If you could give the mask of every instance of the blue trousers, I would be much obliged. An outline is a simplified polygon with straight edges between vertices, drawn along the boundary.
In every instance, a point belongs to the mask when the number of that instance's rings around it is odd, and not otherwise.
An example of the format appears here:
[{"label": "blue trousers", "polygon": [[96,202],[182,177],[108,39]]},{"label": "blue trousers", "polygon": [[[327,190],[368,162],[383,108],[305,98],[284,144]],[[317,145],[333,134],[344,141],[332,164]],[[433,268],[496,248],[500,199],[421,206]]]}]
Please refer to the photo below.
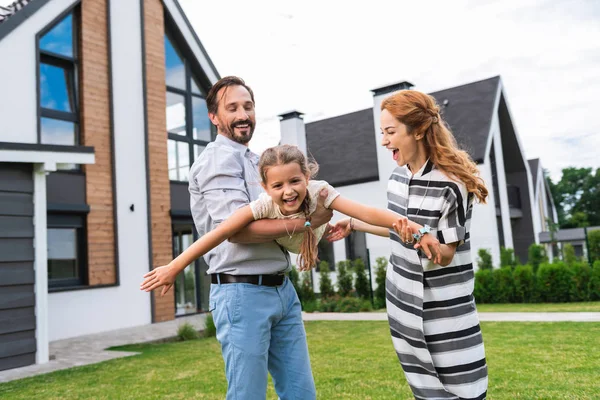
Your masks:
[{"label": "blue trousers", "polygon": [[282,285],[277,287],[262,286],[244,283],[212,284],[210,294],[210,304],[225,364],[225,371],[228,384],[226,400],[258,400],[266,398],[268,371],[273,379],[276,392],[281,400],[316,400],[316,392],[309,358],[305,332],[301,314],[301,307],[296,291],[287,277]]}]

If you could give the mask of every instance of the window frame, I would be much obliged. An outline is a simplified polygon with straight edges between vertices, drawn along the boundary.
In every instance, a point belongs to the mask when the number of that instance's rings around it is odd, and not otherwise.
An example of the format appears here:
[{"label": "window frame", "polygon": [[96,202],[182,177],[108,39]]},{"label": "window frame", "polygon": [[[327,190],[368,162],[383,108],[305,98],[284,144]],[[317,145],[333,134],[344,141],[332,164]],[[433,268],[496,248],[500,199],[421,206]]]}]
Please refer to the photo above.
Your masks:
[{"label": "window frame", "polygon": [[[80,61],[79,54],[80,54],[79,25],[80,20],[79,9],[76,5],[60,15],[41,31],[36,36],[36,64],[37,86],[37,107],[38,111],[37,126],[37,142],[42,145],[42,118],[48,118],[61,121],[70,122],[74,124],[74,146],[81,145],[80,110],[80,97],[79,93],[80,85],[79,65]],[[41,100],[41,64],[47,64],[64,70],[69,78],[66,83],[68,92],[72,92],[73,98],[72,111],[68,112],[60,111],[42,107]],[[42,38],[64,20],[64,19],[71,15],[72,42],[73,56],[70,57],[47,50],[41,49],[40,44]],[[74,170],[81,169],[78,165]]]},{"label": "window frame", "polygon": [[50,279],[49,268],[50,257],[47,258],[48,280],[48,288],[50,292],[53,289],[63,289],[67,288],[87,286],[88,276],[87,243],[87,221],[86,214],[69,214],[54,212],[49,212],[47,219],[47,229],[75,229],[76,233],[76,254],[78,278]]},{"label": "window frame", "polygon": [[[171,93],[183,96],[184,100],[185,114],[185,135],[169,133],[167,127],[164,128],[167,132],[167,141],[171,140],[175,142],[182,142],[186,143],[188,148],[189,165],[190,169],[195,160],[194,149],[194,145],[205,147],[216,138],[216,129],[212,123],[209,124],[211,137],[210,141],[195,139],[193,135],[194,122],[193,103],[194,98],[206,100],[207,91],[203,86],[199,84],[199,80],[192,70],[190,63],[179,48],[172,34],[166,29],[163,37],[169,41],[171,45],[183,63],[185,74],[185,90],[168,85],[165,80],[166,94]],[[193,78],[201,94],[195,93],[192,89],[192,80]],[[169,176],[170,182],[187,182],[190,180],[174,180]]]}]

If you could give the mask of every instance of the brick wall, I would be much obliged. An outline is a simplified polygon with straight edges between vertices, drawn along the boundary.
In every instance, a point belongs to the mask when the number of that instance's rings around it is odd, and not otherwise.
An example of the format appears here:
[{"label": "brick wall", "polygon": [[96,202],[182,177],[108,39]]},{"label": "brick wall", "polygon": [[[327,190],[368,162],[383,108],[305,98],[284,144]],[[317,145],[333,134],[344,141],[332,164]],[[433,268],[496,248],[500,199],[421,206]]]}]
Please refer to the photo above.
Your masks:
[{"label": "brick wall", "polygon": [[116,284],[114,218],[113,189],[112,160],[109,104],[109,80],[106,0],[83,0],[81,4],[81,90],[81,125],[83,141],[86,146],[94,146],[96,163],[85,166],[86,182],[86,199],[91,209],[87,219],[89,285]]},{"label": "brick wall", "polygon": [[[167,138],[166,125],[166,97],[164,39],[164,12],[162,2],[158,0],[144,0],[144,17],[147,88],[147,119],[149,155],[151,231],[153,267],[167,264],[173,257],[171,217],[169,213],[170,209],[170,188],[168,172]],[[157,322],[174,319],[175,311],[173,288],[167,295],[162,297],[158,296],[158,290],[153,294],[155,302],[153,321]]]}]

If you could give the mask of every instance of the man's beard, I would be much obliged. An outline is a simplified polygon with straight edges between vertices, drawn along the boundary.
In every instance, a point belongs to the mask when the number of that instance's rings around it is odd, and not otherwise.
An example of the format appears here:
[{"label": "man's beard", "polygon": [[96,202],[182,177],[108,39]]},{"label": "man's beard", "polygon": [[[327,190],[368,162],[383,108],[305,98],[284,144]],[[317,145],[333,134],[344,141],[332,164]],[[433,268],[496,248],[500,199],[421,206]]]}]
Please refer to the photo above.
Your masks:
[{"label": "man's beard", "polygon": [[[228,138],[236,142],[244,145],[248,143],[252,138],[254,132],[255,126],[253,122],[250,119],[242,121],[237,121],[230,124],[224,131]],[[248,124],[248,133],[244,134],[236,135],[235,132],[235,127],[242,125]]]}]

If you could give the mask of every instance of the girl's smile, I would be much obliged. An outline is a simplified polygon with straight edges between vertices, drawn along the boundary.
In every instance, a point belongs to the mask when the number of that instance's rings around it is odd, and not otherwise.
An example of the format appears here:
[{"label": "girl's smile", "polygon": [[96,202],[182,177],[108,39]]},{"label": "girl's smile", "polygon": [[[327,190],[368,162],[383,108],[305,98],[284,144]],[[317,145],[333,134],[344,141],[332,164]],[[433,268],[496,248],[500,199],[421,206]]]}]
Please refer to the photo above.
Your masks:
[{"label": "girl's smile", "polygon": [[265,190],[279,208],[283,215],[292,215],[299,212],[307,194],[308,176],[304,175],[299,164],[295,162],[268,167],[266,174],[266,183],[262,184]]}]

